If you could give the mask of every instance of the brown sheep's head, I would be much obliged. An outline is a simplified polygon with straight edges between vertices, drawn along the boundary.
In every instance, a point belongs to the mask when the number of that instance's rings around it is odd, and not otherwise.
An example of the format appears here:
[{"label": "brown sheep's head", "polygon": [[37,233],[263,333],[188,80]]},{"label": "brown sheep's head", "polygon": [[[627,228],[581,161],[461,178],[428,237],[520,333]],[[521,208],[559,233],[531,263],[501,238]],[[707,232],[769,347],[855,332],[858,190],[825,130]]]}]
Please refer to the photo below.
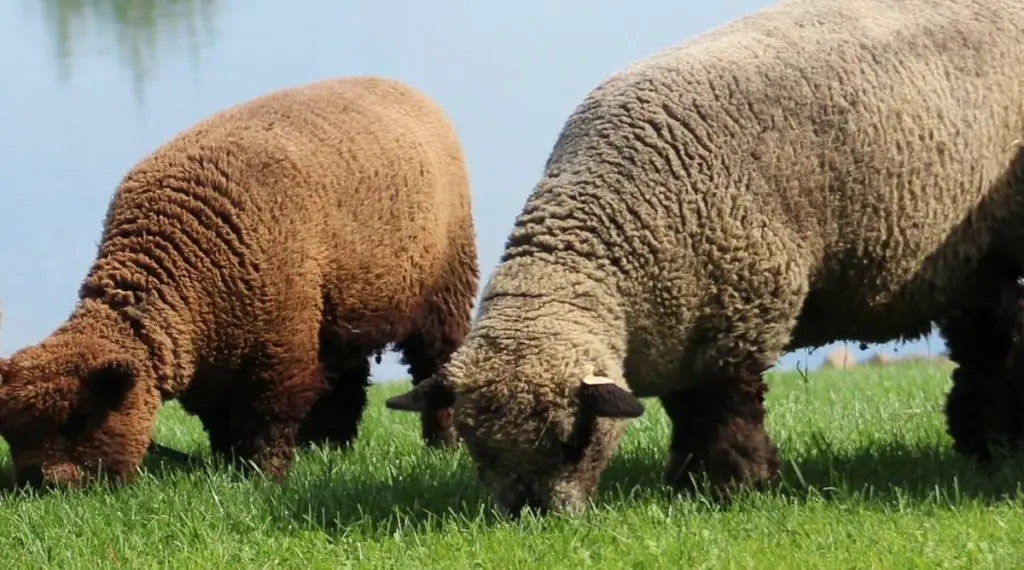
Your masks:
[{"label": "brown sheep's head", "polygon": [[392,409],[418,412],[428,405],[441,406],[453,404],[455,426],[477,466],[478,477],[489,488],[496,503],[507,514],[515,516],[526,506],[541,512],[552,511],[570,513],[580,512],[594,495],[600,474],[617,445],[626,423],[621,420],[640,416],[645,408],[637,398],[608,378],[580,375],[573,378],[552,378],[549,370],[539,381],[527,383],[519,375],[472,386],[453,381],[442,373],[420,384],[409,392],[390,398],[385,405]]},{"label": "brown sheep's head", "polygon": [[76,335],[69,338],[51,337],[40,344],[20,350],[0,364],[0,435],[9,443],[17,482],[34,486],[46,484],[77,486],[100,474],[113,479],[127,480],[133,477],[149,443],[149,436],[159,398],[150,397],[138,384],[139,370],[134,360],[118,354],[115,346]]}]

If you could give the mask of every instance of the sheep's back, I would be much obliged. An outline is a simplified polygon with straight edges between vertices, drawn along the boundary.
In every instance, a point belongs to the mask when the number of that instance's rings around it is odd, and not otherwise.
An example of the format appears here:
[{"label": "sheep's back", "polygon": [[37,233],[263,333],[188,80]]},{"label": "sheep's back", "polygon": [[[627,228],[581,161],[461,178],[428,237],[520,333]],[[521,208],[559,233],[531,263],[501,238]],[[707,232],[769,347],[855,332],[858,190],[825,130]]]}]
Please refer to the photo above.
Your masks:
[{"label": "sheep's back", "polygon": [[[443,241],[423,238],[446,229],[449,215],[455,215],[468,196],[463,159],[455,134],[443,111],[425,96],[395,81],[372,77],[329,80],[271,93],[208,118],[186,133],[179,145],[202,140],[210,155],[235,154],[249,156],[252,164],[238,166],[237,182],[224,191],[257,197],[284,217],[293,212],[307,222],[316,217],[327,219],[331,242],[352,246],[352,241],[380,241],[385,229],[390,241],[401,245],[404,252],[412,242]],[[270,165],[277,167],[277,177],[267,177]]]},{"label": "sheep's back", "polygon": [[[736,261],[716,256],[714,236],[753,242],[765,227],[776,231],[808,271],[813,303],[825,308],[828,319],[847,319],[850,335],[888,337],[896,330],[927,325],[927,319],[952,293],[991,238],[998,219],[1008,217],[1011,203],[997,185],[1012,156],[1007,147],[1024,132],[1024,85],[1016,75],[1024,63],[1024,3],[989,0],[788,0],[720,27],[636,63],[604,80],[570,116],[548,161],[546,173],[517,222],[506,258],[537,247],[542,234],[550,251],[553,225],[542,220],[556,218],[566,248],[612,257],[625,282],[661,286],[671,274],[695,275],[697,283],[672,283],[664,296],[696,295],[715,282],[707,271],[737,272]],[[955,227],[970,217],[971,238],[948,239]],[[823,334],[847,334],[825,325]],[[651,298],[651,291],[633,292],[639,298]]]},{"label": "sheep's back", "polygon": [[85,289],[126,291],[160,287],[175,292],[161,295],[177,312],[211,314],[233,326],[251,320],[253,309],[292,293],[295,287],[320,282],[324,288],[344,289],[346,301],[373,300],[368,310],[406,311],[412,298],[441,274],[453,233],[469,228],[472,240],[466,173],[457,139],[441,109],[423,95],[393,81],[376,78],[347,78],[320,82],[267,94],[210,116],[172,138],[130,169],[116,192],[108,212],[99,258]]}]

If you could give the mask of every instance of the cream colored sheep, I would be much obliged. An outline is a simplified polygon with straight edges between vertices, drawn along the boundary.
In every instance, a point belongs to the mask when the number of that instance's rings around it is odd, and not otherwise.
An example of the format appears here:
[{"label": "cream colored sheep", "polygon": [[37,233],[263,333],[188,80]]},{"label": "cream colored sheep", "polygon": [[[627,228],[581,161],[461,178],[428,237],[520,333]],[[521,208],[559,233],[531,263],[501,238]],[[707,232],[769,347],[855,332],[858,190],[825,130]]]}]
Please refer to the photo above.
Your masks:
[{"label": "cream colored sheep", "polygon": [[948,406],[950,429],[960,451],[987,458],[987,443],[1005,431],[980,412],[990,408],[998,421],[1012,416],[1002,407],[1006,389],[996,382],[1012,336],[998,309],[999,288],[1021,272],[1024,159],[1010,143],[1024,134],[1024,2],[996,0],[785,0],[639,61],[601,82],[569,117],[530,198],[517,219],[467,340],[436,378],[387,402],[394,409],[420,409],[425,402],[455,403],[455,424],[498,504],[512,512],[524,506],[577,511],[590,498],[627,422],[643,410],[637,397],[659,397],[674,425],[665,480],[680,485],[702,470],[717,491],[769,479],[780,467],[778,453],[764,428],[764,372],[786,351],[844,340],[874,342],[919,337],[937,320],[959,367]]}]

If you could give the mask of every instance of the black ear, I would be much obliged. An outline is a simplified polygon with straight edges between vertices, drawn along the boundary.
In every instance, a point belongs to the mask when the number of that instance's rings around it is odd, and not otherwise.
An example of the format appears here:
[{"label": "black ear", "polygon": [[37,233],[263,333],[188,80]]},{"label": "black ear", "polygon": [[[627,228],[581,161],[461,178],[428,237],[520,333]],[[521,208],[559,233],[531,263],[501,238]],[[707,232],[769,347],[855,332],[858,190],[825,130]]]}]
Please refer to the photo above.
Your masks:
[{"label": "black ear", "polygon": [[598,377],[589,377],[583,381],[579,394],[582,409],[599,417],[614,418],[635,418],[641,416],[645,409],[642,403],[633,394],[619,386],[609,379]]},{"label": "black ear", "polygon": [[101,408],[106,409],[115,409],[121,405],[130,389],[134,386],[136,379],[134,368],[130,359],[112,358],[104,361],[86,374],[83,380],[83,386],[90,401]]},{"label": "black ear", "polygon": [[437,409],[451,407],[455,402],[455,393],[451,388],[435,378],[429,378],[407,392],[390,398],[385,401],[385,406],[391,410],[421,412],[427,409]]}]

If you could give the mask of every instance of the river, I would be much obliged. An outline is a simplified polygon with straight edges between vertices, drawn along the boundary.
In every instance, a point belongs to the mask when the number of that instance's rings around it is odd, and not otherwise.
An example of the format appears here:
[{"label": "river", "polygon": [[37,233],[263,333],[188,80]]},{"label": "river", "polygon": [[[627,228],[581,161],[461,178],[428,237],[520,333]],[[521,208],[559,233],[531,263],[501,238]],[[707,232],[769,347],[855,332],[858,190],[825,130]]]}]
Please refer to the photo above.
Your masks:
[{"label": "river", "polygon": [[[305,0],[301,8],[275,0],[53,0],[0,0],[0,164],[0,244],[0,300],[3,310],[0,353],[6,354],[49,333],[72,309],[79,284],[93,258],[106,206],[120,177],[136,161],[173,134],[214,111],[277,88],[336,75],[377,74],[401,79],[433,96],[450,114],[462,140],[470,170],[481,267],[485,278],[496,262],[509,229],[539,173],[563,121],[585,94],[606,75],[651,52],[765,4],[768,0],[722,0],[711,5],[663,0],[562,0],[551,2],[504,3],[456,0],[435,3],[386,0],[370,3]],[[391,355],[373,370],[377,380],[406,375]],[[819,362],[824,351],[786,355],[782,366]],[[942,344],[932,339],[932,351]]]}]

